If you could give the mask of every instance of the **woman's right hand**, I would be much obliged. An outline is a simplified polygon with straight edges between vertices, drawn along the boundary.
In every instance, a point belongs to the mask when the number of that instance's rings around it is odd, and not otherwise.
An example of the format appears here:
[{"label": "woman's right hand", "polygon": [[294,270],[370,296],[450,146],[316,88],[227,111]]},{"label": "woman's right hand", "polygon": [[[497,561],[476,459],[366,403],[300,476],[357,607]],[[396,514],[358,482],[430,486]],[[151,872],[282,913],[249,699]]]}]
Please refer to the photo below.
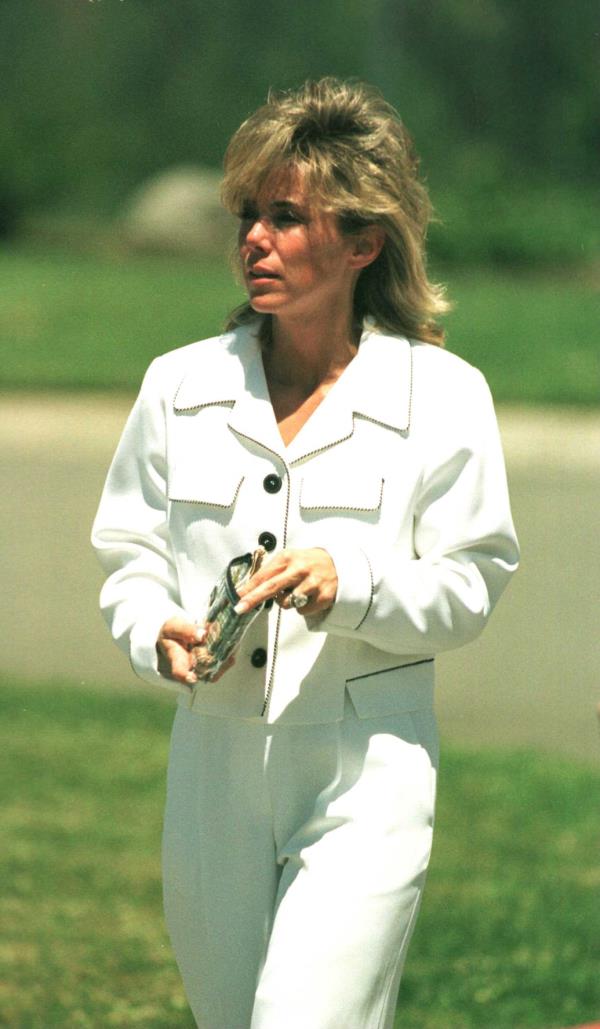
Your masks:
[{"label": "woman's right hand", "polygon": [[231,655],[214,676],[198,674],[198,667],[202,658],[202,646],[206,633],[205,628],[177,617],[166,620],[161,629],[157,640],[158,668],[160,674],[191,688],[201,680],[209,678],[211,682],[216,682],[234,664],[235,658]]}]

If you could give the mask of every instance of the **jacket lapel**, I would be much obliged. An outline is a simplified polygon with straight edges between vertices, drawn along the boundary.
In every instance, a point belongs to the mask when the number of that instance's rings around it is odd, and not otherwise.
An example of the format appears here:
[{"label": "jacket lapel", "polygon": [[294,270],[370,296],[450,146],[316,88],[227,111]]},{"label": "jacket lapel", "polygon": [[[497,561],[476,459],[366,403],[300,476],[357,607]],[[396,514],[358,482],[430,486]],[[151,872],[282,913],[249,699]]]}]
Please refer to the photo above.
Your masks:
[{"label": "jacket lapel", "polygon": [[353,382],[353,408],[357,414],[400,432],[408,432],[410,428],[412,391],[413,385],[412,352],[411,344],[406,338],[386,336],[375,331],[367,330],[363,337],[356,360],[352,364],[354,373]]},{"label": "jacket lapel", "polygon": [[217,405],[230,407],[229,428],[237,435],[275,454],[284,462],[297,463],[338,444],[353,435],[355,417],[363,417],[402,433],[410,429],[412,386],[412,365],[411,346],[407,339],[386,336],[367,328],[363,334],[357,355],[340,377],[288,447],[283,444],[271,404],[255,327],[244,326],[232,333],[202,343],[176,394],[173,408],[181,412]]},{"label": "jacket lapel", "polygon": [[285,461],[285,447],[278,428],[270,398],[259,347],[257,343],[253,351],[246,363],[245,370],[244,389],[237,398],[228,421],[229,428],[238,435],[253,443],[272,452]]},{"label": "jacket lapel", "polygon": [[412,370],[411,347],[407,339],[384,336],[368,329],[363,334],[357,355],[345,370],[287,449],[288,462],[296,464],[341,442],[353,435],[355,418],[362,417],[401,432],[409,431],[412,388]]},{"label": "jacket lapel", "polygon": [[268,391],[255,326],[241,326],[236,331],[200,343],[174,398],[175,412],[191,412],[213,406],[222,406],[232,408],[227,424],[234,433],[282,457],[285,450],[275,419]]}]

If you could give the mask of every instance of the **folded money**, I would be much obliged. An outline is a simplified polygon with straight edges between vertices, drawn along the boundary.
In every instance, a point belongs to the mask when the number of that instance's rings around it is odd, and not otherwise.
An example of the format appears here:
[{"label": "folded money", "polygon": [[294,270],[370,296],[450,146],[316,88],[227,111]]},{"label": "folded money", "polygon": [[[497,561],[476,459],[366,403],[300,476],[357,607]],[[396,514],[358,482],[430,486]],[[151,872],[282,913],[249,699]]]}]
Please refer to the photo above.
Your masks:
[{"label": "folded money", "polygon": [[234,609],[240,598],[237,591],[260,567],[266,553],[264,547],[259,547],[253,552],[236,557],[231,560],[211,592],[208,604],[208,609],[202,624],[206,630],[206,636],[203,642],[192,650],[196,661],[196,673],[201,681],[210,681],[230,656],[248,628],[260,612],[264,605],[259,606],[241,615],[236,614]]}]

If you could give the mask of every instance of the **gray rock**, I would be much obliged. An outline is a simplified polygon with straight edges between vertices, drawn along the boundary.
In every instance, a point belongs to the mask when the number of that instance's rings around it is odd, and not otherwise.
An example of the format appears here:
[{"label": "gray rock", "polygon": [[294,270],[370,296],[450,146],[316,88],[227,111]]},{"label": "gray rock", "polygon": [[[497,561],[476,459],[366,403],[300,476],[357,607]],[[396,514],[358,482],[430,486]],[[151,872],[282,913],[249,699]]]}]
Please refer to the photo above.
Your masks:
[{"label": "gray rock", "polygon": [[234,238],[235,226],[234,220],[222,207],[219,194],[221,175],[218,171],[194,166],[180,166],[160,173],[140,186],[127,203],[120,220],[120,231],[123,242],[132,249],[156,252],[185,253],[207,251],[225,251]]}]

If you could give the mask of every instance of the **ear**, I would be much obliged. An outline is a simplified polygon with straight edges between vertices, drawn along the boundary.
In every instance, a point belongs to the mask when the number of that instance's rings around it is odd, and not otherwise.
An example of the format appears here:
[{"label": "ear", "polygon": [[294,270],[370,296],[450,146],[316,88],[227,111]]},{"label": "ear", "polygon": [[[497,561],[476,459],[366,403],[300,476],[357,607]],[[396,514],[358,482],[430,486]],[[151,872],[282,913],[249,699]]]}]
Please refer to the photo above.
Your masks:
[{"label": "ear", "polygon": [[385,242],[385,230],[379,225],[373,224],[364,227],[352,236],[352,244],[350,262],[352,267],[357,270],[361,270],[373,262],[379,255]]}]

